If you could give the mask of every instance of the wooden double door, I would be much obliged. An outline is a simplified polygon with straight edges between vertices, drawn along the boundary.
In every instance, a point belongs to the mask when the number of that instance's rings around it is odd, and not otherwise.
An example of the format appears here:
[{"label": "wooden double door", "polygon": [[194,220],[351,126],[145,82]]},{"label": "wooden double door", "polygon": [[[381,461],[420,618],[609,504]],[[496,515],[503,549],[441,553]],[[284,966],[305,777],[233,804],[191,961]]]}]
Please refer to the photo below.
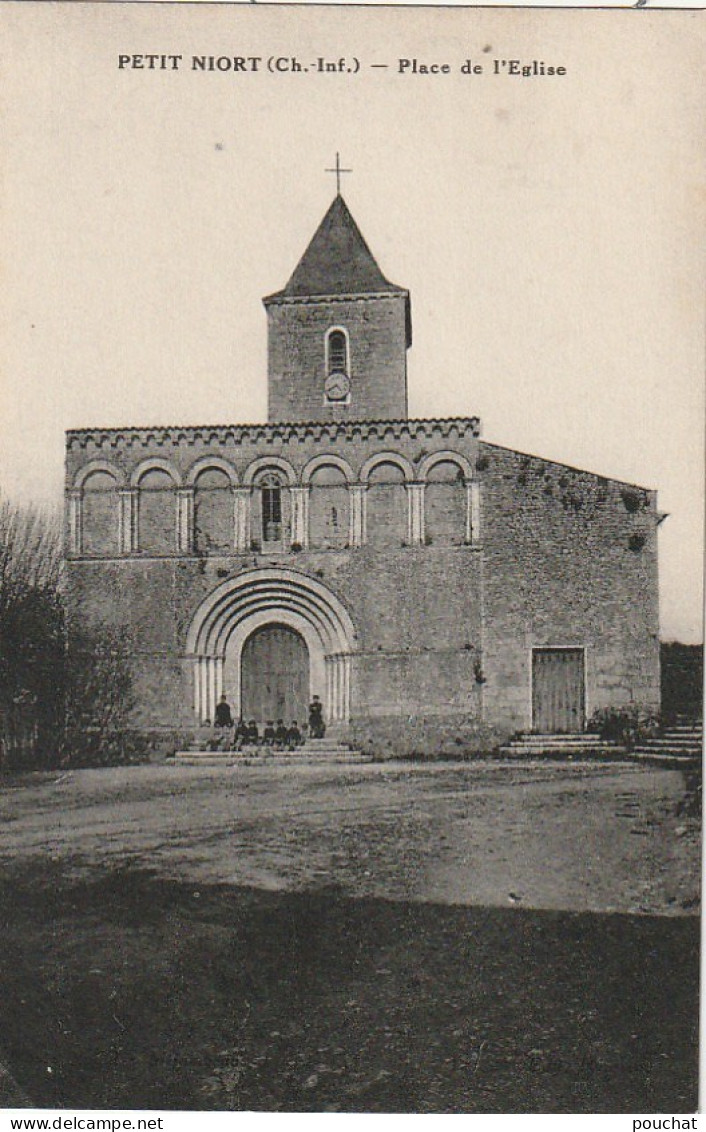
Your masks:
[{"label": "wooden double door", "polygon": [[533,650],[532,663],[532,703],[533,731],[540,733],[570,733],[583,731],[585,723],[585,677],[584,650],[580,648],[538,648]]},{"label": "wooden double door", "polygon": [[244,720],[254,719],[261,728],[269,720],[281,719],[289,726],[295,719],[300,727],[307,721],[310,686],[309,656],[307,646],[301,634],[286,625],[273,622],[255,630],[244,644],[241,659],[241,712]]}]

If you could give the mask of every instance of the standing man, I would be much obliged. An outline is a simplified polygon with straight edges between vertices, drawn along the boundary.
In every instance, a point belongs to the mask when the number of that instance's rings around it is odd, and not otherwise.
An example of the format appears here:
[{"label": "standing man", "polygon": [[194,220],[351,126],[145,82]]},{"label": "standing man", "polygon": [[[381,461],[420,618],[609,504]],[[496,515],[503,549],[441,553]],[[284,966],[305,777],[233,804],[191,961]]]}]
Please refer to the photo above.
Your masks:
[{"label": "standing man", "polygon": [[309,733],[312,739],[323,738],[325,734],[325,725],[323,719],[323,706],[318,695],[314,695],[313,700],[309,706]]},{"label": "standing man", "polygon": [[232,728],[233,722],[231,708],[227,701],[226,694],[223,693],[219,702],[216,707],[214,722],[214,726],[220,728]]}]

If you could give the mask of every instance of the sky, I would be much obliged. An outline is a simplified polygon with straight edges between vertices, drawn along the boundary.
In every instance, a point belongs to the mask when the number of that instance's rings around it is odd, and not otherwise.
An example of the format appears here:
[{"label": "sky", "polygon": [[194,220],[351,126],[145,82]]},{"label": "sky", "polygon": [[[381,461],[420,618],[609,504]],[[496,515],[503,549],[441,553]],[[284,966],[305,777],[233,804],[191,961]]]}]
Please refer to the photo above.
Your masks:
[{"label": "sky", "polygon": [[[3,51],[0,98],[4,140],[0,206],[2,232],[0,486],[9,498],[49,504],[61,498],[65,428],[249,422],[266,418],[266,323],[261,298],[283,287],[332,199],[335,183],[327,170],[341,151],[346,201],[388,279],[411,290],[414,342],[409,354],[409,414],[420,417],[481,416],[484,439],[654,489],[667,518],[660,528],[661,614],[664,639],[701,640],[703,551],[705,106],[702,77],[704,22],[696,12],[569,11],[33,4],[0,4]],[[191,69],[193,55],[261,60],[244,71]],[[565,67],[565,76],[508,75],[502,59]],[[182,55],[177,69],[132,67],[133,55]],[[317,60],[344,64],[344,71],[318,73]],[[431,64],[449,64],[449,73],[422,73]],[[483,73],[462,73],[467,59]]]}]

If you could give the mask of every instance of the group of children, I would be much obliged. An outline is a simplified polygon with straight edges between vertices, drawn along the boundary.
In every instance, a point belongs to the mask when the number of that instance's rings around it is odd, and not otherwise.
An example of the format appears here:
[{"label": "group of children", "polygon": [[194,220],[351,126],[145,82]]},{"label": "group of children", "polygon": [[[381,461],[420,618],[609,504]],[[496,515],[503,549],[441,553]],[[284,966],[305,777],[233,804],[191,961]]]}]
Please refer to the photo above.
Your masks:
[{"label": "group of children", "polygon": [[[269,747],[273,749],[293,751],[305,742],[307,728],[305,724],[301,729],[295,719],[288,727],[281,718],[276,721],[268,720],[261,734],[257,723],[254,719],[247,722],[241,717],[236,724],[224,693],[216,707],[214,722],[214,733],[208,744],[210,750],[237,751],[245,747]],[[310,709],[310,721],[309,732],[313,738],[323,737],[324,727],[319,699],[316,695]]]}]

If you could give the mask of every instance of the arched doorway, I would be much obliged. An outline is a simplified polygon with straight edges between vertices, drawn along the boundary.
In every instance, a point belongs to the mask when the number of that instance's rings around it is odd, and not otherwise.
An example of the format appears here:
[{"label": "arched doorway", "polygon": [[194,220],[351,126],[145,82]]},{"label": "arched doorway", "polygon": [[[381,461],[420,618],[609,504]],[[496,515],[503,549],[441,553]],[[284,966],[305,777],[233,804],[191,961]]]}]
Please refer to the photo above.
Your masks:
[{"label": "arched doorway", "polygon": [[[224,690],[236,714],[250,712],[250,705],[261,704],[249,717],[260,721],[259,713],[274,701],[254,698],[265,694],[247,690],[244,701],[240,682],[244,672],[247,680],[266,663],[265,654],[272,651],[276,636],[254,637],[263,628],[278,629],[286,666],[297,671],[296,684],[285,694],[285,705],[306,702],[316,693],[324,704],[324,718],[328,726],[345,726],[351,718],[352,659],[356,646],[356,634],[350,616],[340,600],[320,581],[292,568],[265,567],[244,571],[216,587],[196,608],[187,633],[184,660],[192,682],[194,715],[201,723],[213,719],[217,701]],[[297,713],[290,717],[301,723],[307,714],[297,706]],[[286,717],[273,709],[265,718]],[[291,630],[286,645],[282,629]],[[243,651],[247,651],[245,669],[242,664]]]},{"label": "arched doorway", "polygon": [[268,720],[282,719],[288,724],[295,719],[300,723],[307,718],[310,689],[309,655],[306,643],[301,634],[289,626],[270,622],[253,631],[247,639],[242,649],[240,661],[240,709],[245,720],[255,719],[260,726]]}]

